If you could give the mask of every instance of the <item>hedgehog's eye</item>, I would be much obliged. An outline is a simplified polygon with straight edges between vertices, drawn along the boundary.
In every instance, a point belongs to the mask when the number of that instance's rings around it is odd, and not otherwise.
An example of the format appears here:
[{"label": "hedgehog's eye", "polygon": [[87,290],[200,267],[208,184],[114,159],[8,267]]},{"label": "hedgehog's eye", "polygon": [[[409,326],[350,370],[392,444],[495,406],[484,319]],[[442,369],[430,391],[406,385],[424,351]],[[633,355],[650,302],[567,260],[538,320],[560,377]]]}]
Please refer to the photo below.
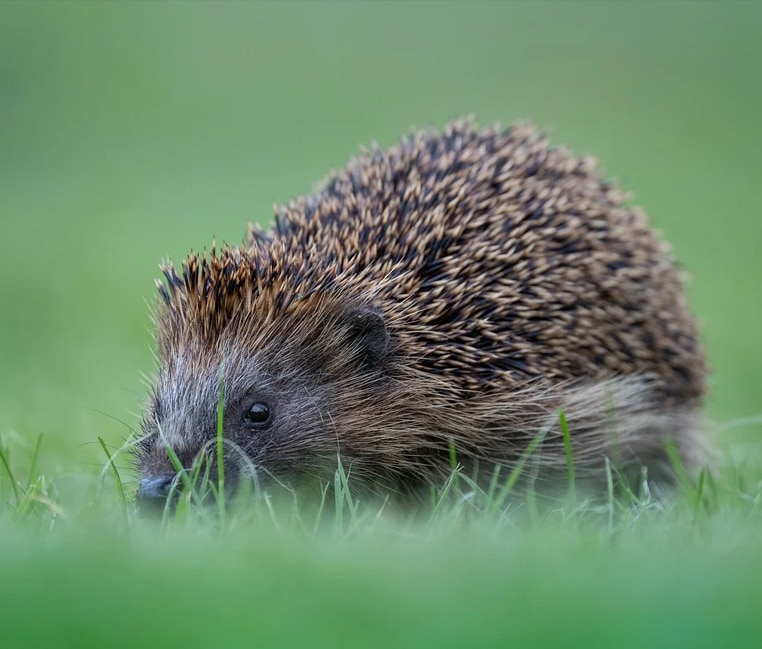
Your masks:
[{"label": "hedgehog's eye", "polygon": [[245,419],[249,422],[261,426],[268,423],[271,419],[272,413],[271,409],[268,404],[261,402],[255,402],[245,414]]}]

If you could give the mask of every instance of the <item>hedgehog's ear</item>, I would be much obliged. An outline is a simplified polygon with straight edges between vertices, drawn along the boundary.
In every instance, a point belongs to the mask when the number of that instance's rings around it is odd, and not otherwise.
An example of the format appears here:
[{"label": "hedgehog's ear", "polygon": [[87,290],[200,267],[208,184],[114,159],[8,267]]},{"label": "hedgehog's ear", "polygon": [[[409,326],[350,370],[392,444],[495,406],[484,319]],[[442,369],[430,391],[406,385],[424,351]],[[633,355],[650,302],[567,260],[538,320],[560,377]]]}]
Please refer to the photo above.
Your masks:
[{"label": "hedgehog's ear", "polygon": [[363,308],[349,309],[343,313],[341,320],[344,330],[343,344],[357,351],[360,362],[366,369],[376,369],[381,366],[386,355],[389,337],[384,319],[378,312]]}]

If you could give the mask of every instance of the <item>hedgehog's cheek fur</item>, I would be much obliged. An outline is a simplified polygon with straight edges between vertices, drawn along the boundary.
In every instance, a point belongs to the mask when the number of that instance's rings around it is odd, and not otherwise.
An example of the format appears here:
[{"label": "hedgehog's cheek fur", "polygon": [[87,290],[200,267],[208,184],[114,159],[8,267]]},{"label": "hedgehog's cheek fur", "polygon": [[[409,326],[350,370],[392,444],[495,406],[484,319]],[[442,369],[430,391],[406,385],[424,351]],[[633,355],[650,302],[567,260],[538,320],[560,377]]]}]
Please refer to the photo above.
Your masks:
[{"label": "hedgehog's cheek fur", "polygon": [[[260,390],[254,398],[247,393],[231,396],[231,406],[223,412],[223,450],[226,488],[232,492],[242,479],[296,473],[300,468],[313,469],[320,458],[332,457],[335,465],[337,454],[336,433],[326,428],[332,419],[322,413],[326,408],[325,396],[319,389],[295,390],[290,394],[288,387],[281,387],[279,392],[272,391],[263,397]],[[211,403],[202,420],[190,410],[182,415],[169,416],[164,422],[156,422],[152,432],[147,433],[149,443],[138,451],[137,466],[141,483],[172,475],[177,483],[177,463],[188,476],[194,474],[205,477],[214,484],[218,477],[216,417]],[[252,399],[256,401],[264,399],[273,404],[274,412],[272,425],[260,428],[246,424],[243,414],[248,408]]]},{"label": "hedgehog's cheek fur", "polygon": [[[235,487],[243,477],[303,478],[307,476],[329,477],[336,468],[338,455],[351,464],[352,452],[341,443],[345,433],[336,429],[336,396],[340,402],[348,395],[354,411],[359,404],[386,402],[384,370],[389,350],[390,336],[382,315],[369,307],[347,306],[337,311],[311,334],[319,343],[308,346],[311,358],[299,357],[304,371],[295,377],[282,358],[292,358],[288,341],[275,339],[267,341],[270,354],[257,355],[221,344],[227,351],[223,381],[226,406],[223,412],[226,487]],[[175,464],[177,460],[188,473],[202,460],[210,465],[200,471],[214,481],[216,477],[216,426],[219,390],[219,362],[211,362],[203,368],[179,354],[163,363],[161,382],[155,391],[144,430],[150,442],[137,458],[139,478],[146,482],[176,473]],[[274,422],[266,428],[247,427],[243,418],[252,401],[267,400],[274,408]],[[268,378],[257,374],[257,364],[268,367]]]}]

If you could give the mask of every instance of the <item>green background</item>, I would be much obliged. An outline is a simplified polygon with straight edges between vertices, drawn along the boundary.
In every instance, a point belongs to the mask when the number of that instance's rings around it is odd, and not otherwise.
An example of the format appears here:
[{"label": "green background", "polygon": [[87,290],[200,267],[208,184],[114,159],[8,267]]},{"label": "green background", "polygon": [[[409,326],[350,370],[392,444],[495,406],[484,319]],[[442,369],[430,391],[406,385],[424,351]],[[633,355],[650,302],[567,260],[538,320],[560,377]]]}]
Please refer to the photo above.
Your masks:
[{"label": "green background", "polygon": [[[591,2],[457,3],[370,2],[125,3],[1,2],[0,16],[0,435],[21,467],[39,433],[45,433],[40,465],[57,483],[65,510],[86,507],[79,485],[104,465],[98,435],[117,446],[137,423],[153,366],[149,312],[158,262],[219,241],[240,242],[248,221],[268,222],[273,204],[296,197],[367,143],[391,144],[413,126],[437,126],[470,112],[482,123],[530,119],[577,154],[594,154],[662,230],[692,278],[690,292],[714,368],[708,427],[722,452],[757,466],[762,462],[762,264],[760,260],[762,148],[762,3]],[[183,536],[181,551],[171,541],[131,540],[107,531],[71,533],[52,548],[6,527],[0,554],[0,608],[19,632],[16,646],[60,643],[133,637],[135,644],[212,643],[221,625],[235,632],[219,646],[243,646],[255,633],[304,646],[334,628],[333,647],[345,640],[377,646],[482,646],[532,638],[569,646],[736,646],[759,633],[762,540],[756,527],[727,532],[720,517],[706,547],[674,531],[662,552],[659,528],[610,555],[589,540],[517,533],[506,554],[453,541],[428,547],[387,545],[385,538],[347,549],[283,541],[268,530],[251,548],[246,533],[218,544]],[[47,626],[37,627],[37,609],[47,611]]]},{"label": "green background", "polygon": [[44,430],[47,448],[69,466],[83,466],[100,454],[87,446],[99,433],[112,442],[126,432],[111,416],[134,426],[145,391],[139,374],[153,372],[148,306],[154,299],[153,280],[162,257],[180,261],[189,249],[209,246],[213,239],[240,242],[248,221],[268,222],[274,202],[284,202],[304,192],[368,142],[392,143],[413,126],[442,126],[448,119],[473,112],[481,123],[529,118],[577,153],[597,155],[608,176],[618,179],[673,244],[677,255],[692,275],[691,298],[702,323],[714,371],[711,413],[719,423],[760,414],[762,383],[762,274],[759,176],[762,171],[760,4],[754,3],[394,3],[45,3],[3,3],[0,9],[0,216],[2,223],[0,266],[0,431],[29,438]]}]

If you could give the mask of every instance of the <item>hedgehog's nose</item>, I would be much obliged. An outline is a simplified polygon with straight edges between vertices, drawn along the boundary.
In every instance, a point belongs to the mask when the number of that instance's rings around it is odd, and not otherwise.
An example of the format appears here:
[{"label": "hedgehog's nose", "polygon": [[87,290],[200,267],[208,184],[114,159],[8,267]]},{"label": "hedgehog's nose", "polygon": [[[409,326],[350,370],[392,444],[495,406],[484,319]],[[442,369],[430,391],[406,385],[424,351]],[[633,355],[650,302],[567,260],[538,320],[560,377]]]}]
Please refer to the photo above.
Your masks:
[{"label": "hedgehog's nose", "polygon": [[138,491],[136,498],[138,506],[142,509],[147,510],[159,508],[163,509],[167,498],[170,492],[171,486],[175,476],[173,475],[161,475],[159,476],[153,476],[141,479]]}]

